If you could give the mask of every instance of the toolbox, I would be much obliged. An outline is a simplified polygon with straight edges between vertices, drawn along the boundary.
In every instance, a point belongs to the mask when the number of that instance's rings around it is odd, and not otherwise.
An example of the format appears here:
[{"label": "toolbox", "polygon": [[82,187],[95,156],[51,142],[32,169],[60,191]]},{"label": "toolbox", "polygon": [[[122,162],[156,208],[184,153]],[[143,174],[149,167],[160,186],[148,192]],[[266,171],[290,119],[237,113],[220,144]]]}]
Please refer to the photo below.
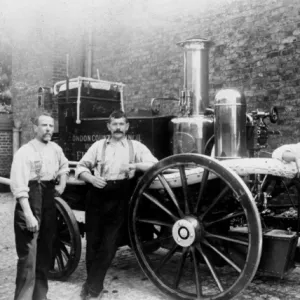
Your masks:
[{"label": "toolbox", "polygon": [[[262,253],[258,271],[261,274],[282,278],[290,271],[295,268],[294,257],[295,259],[295,253],[298,241],[298,236],[296,232],[276,229],[274,229],[263,233],[263,240]],[[246,248],[242,246],[230,245],[229,248],[229,253],[232,259],[241,267],[242,267],[246,257]],[[240,228],[235,228],[229,231],[229,236],[243,240],[247,240],[248,233],[247,228],[244,227]]]}]

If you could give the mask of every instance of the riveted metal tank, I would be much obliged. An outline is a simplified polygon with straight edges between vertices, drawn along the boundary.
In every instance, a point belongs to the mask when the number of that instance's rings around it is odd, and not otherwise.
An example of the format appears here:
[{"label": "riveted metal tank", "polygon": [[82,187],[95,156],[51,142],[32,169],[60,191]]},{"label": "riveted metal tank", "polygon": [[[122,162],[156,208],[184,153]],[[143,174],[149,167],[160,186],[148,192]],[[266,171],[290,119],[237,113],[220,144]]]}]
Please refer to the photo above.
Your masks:
[{"label": "riveted metal tank", "polygon": [[186,153],[197,153],[204,154],[206,145],[209,139],[213,134],[213,118],[203,115],[198,115],[200,116],[177,118],[171,120],[174,129],[173,136],[173,154]]},{"label": "riveted metal tank", "polygon": [[184,153],[204,153],[205,147],[209,139],[213,134],[213,117],[205,114],[206,109],[209,104],[209,98],[208,94],[209,88],[209,74],[208,70],[209,56],[209,47],[210,41],[199,36],[195,36],[177,44],[184,49],[184,86],[180,96],[180,103],[181,111],[183,116],[170,120],[173,128],[173,154]]},{"label": "riveted metal tank", "polygon": [[223,89],[218,92],[215,97],[215,128],[214,132],[215,136],[215,157],[218,159],[226,159],[248,157],[246,143],[246,102],[244,94],[234,89]]}]

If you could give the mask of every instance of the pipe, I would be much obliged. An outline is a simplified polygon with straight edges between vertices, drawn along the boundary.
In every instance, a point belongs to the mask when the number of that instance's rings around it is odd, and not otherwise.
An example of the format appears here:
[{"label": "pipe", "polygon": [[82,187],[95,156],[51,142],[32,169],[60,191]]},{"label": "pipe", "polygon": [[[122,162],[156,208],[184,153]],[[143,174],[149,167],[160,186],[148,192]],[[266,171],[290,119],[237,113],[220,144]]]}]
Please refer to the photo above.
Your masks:
[{"label": "pipe", "polygon": [[0,178],[0,184],[1,184],[9,185],[10,187],[11,181],[11,180],[7,178],[1,177]]},{"label": "pipe", "polygon": [[92,60],[93,52],[92,54],[93,41],[93,37],[92,26],[89,26],[88,31],[88,40],[87,57],[87,77],[92,77]]},{"label": "pipe", "polygon": [[20,146],[20,135],[21,129],[19,128],[13,128],[13,142],[12,146],[13,154],[14,155],[19,148]]},{"label": "pipe", "polygon": [[172,97],[158,97],[156,98],[152,98],[151,101],[151,105],[150,103],[152,114],[157,114],[159,113],[160,103],[159,104],[159,108],[155,108],[155,106],[154,106],[156,101],[167,101],[167,100],[171,101],[175,101],[180,102],[180,99]]},{"label": "pipe", "polygon": [[13,156],[19,148],[20,146],[20,134],[22,130],[21,129],[21,121],[17,120],[14,120],[13,137],[12,146],[13,154],[12,152]]},{"label": "pipe", "polygon": [[69,100],[69,54],[67,54],[66,57],[66,102],[70,101]]},{"label": "pipe", "polygon": [[81,123],[80,116],[80,112],[81,96],[81,86],[82,84],[81,77],[78,77],[78,88],[77,103],[77,111],[76,124],[80,124]]},{"label": "pipe", "polygon": [[124,85],[122,86],[120,86],[120,94],[121,108],[122,111],[125,112],[124,99],[124,88],[123,90]]}]

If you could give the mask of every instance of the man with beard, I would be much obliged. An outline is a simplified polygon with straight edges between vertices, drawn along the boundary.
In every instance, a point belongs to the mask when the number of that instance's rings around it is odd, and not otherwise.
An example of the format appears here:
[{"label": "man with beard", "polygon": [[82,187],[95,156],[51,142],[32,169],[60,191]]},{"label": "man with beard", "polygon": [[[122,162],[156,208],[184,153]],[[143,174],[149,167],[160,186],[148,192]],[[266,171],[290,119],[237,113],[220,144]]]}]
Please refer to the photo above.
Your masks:
[{"label": "man with beard", "polygon": [[[47,275],[52,261],[52,247],[56,226],[56,209],[54,200],[55,192],[62,194],[66,185],[66,178],[68,171],[68,162],[60,146],[50,140],[54,130],[54,120],[49,114],[42,114],[35,120],[34,129],[36,134],[35,138],[20,148],[16,153],[14,157],[11,169],[11,189],[16,201],[14,220],[15,239],[18,258],[15,295],[14,300],[43,300],[47,299],[48,283]],[[59,182],[56,186],[56,180]]]},{"label": "man with beard", "polygon": [[126,135],[129,125],[127,118],[124,112],[120,111],[115,111],[110,115],[107,127],[111,134],[109,138],[96,141],[88,150],[78,164],[76,171],[76,176],[80,179],[88,183],[90,187],[90,193],[86,205],[86,236],[87,242],[86,257],[87,279],[81,291],[80,299],[100,299],[103,291],[103,284],[106,273],[115,255],[119,243],[123,233],[128,204],[131,194],[134,182],[133,178],[136,170],[145,171],[158,161],[146,146],[139,142],[134,140],[127,139]]}]

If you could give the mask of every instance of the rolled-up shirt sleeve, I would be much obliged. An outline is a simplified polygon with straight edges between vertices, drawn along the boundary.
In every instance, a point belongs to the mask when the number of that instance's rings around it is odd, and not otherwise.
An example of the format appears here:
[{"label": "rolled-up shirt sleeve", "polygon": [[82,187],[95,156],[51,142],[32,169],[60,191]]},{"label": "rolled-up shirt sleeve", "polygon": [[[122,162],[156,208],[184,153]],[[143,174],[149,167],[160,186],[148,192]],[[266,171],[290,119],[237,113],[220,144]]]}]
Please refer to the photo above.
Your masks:
[{"label": "rolled-up shirt sleeve", "polygon": [[292,152],[299,156],[300,159],[300,143],[296,144],[290,144],[281,146],[274,150],[272,154],[272,158],[274,158],[280,160],[284,162],[282,156],[284,152]]},{"label": "rolled-up shirt sleeve", "polygon": [[91,170],[96,166],[97,162],[97,153],[98,147],[101,147],[100,142],[101,141],[97,141],[91,146],[79,162],[76,168],[75,173],[75,178],[78,179],[79,179],[80,174],[84,172],[88,172],[91,173]]},{"label": "rolled-up shirt sleeve", "polygon": [[149,162],[154,163],[158,162],[157,158],[155,158],[149,149],[143,144],[139,142],[136,142],[136,162]]},{"label": "rolled-up shirt sleeve", "polygon": [[28,184],[30,176],[30,162],[26,153],[26,147],[19,149],[14,156],[12,164],[11,169],[10,177],[11,183],[10,187],[14,197],[17,199],[23,197],[27,198],[30,196],[28,195],[29,189]]},{"label": "rolled-up shirt sleeve", "polygon": [[69,164],[68,160],[65,156],[63,150],[59,147],[58,153],[59,157],[59,169],[57,175],[58,176],[65,174],[69,174],[70,169],[69,168]]}]

